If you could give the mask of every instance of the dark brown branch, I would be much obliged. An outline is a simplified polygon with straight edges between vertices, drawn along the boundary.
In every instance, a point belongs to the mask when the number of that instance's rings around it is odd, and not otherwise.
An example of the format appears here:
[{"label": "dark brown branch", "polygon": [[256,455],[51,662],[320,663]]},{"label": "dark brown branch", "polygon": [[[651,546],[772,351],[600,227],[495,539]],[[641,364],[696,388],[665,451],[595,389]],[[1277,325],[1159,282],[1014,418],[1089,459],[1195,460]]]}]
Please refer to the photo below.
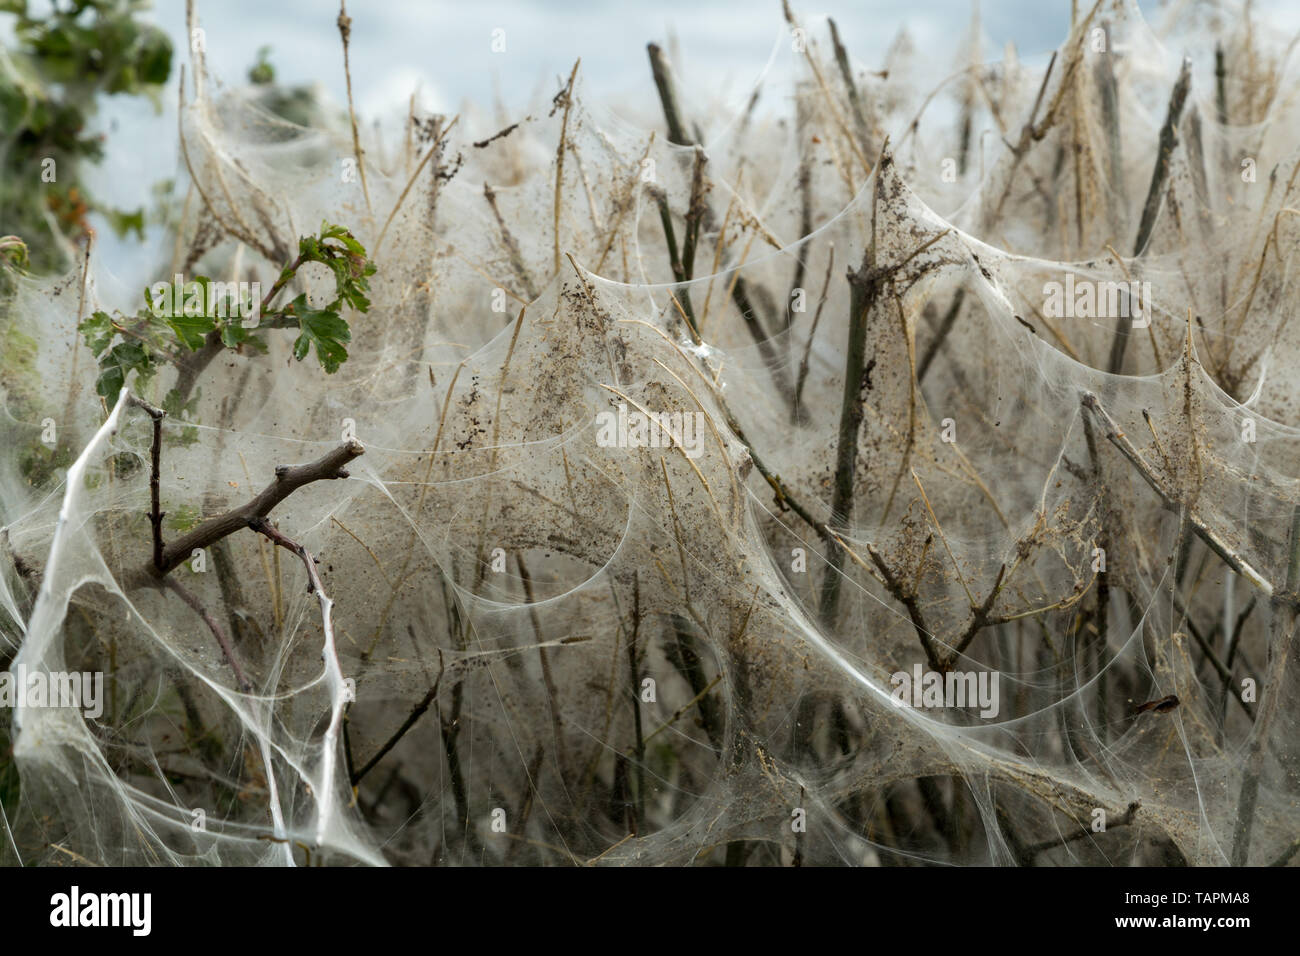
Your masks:
[{"label": "dark brown branch", "polygon": [[1239,795],[1231,861],[1233,866],[1244,866],[1248,863],[1251,837],[1257,805],[1259,784],[1264,762],[1264,753],[1282,693],[1283,681],[1297,628],[1296,591],[1300,584],[1300,504],[1293,509],[1288,545],[1290,554],[1283,594],[1274,598],[1267,671],[1261,690],[1261,702]]},{"label": "dark brown branch", "polygon": [[151,509],[149,514],[153,537],[153,562],[155,569],[161,570],[163,556],[162,521],[165,513],[160,510],[161,423],[165,415],[163,410],[129,393],[129,403],[143,410],[152,418],[153,430],[151,452],[151,466],[150,481]]},{"label": "dark brown branch", "polygon": [[836,22],[833,18],[827,18],[835,56],[847,93],[863,153],[869,155],[869,132],[857,86],[854,80],[846,49],[840,38]]},{"label": "dark brown branch", "polygon": [[[876,363],[867,364],[865,358],[868,318],[879,294],[883,277],[870,275],[873,259],[867,258],[860,271],[849,273],[850,301],[849,330],[840,418],[837,440],[832,506],[829,523],[841,528],[851,519],[858,452],[858,435],[864,415],[864,391],[870,388],[870,369]],[[823,579],[819,611],[821,622],[830,627],[834,622],[837,610],[844,553],[839,547],[831,547],[827,556],[828,565]]]},{"label": "dark brown branch", "polygon": [[355,786],[387,755],[424,714],[437,698],[441,682],[445,669],[441,647],[438,649],[440,668],[436,680],[424,697],[415,705],[406,719],[394,734],[385,742],[371,759],[357,771],[351,775],[351,784]]},{"label": "dark brown branch", "polygon": [[917,380],[918,384],[922,382],[930,366],[954,325],[964,300],[965,292],[965,287],[960,287],[956,292],[935,334],[917,368]]},{"label": "dark brown branch", "polygon": [[658,92],[669,133],[669,142],[681,146],[690,146],[694,143],[685,132],[677,99],[671,69],[658,44],[650,43],[647,48],[655,84]]},{"label": "dark brown branch", "polygon": [[880,572],[883,581],[889,591],[906,609],[929,663],[934,670],[943,672],[947,669],[934,644],[932,635],[924,620],[917,595],[912,591],[904,587],[898,576],[893,573],[875,547],[868,542],[868,554]]},{"label": "dark brown branch", "polygon": [[[1159,133],[1156,161],[1132,253],[1136,258],[1144,253],[1152,232],[1163,200],[1173,152],[1178,142],[1177,127],[1191,86],[1190,59],[1185,59],[1172,92],[1165,121]],[[1116,374],[1121,370],[1132,321],[1127,317],[1122,317],[1116,327],[1108,367],[1109,373]]]},{"label": "dark brown branch", "polygon": [[263,516],[256,516],[247,520],[247,527],[265,536],[277,545],[286,549],[300,558],[308,574],[308,594],[325,594],[316,566],[317,561],[304,546],[285,535],[276,528]]},{"label": "dark brown branch", "polygon": [[645,744],[643,732],[638,680],[638,659],[637,644],[641,614],[641,607],[639,587],[639,575],[634,574],[632,628],[627,650],[628,658],[635,732],[635,747],[633,754],[636,759],[636,769],[638,784],[636,800],[637,814],[636,819],[639,825],[645,821]]},{"label": "dark brown branch", "polygon": [[251,690],[251,686],[238,662],[231,644],[220,625],[201,603],[195,595],[173,578],[166,578],[166,586],[179,596],[192,610],[199,615],[212,632],[223,652],[235,675],[241,690],[246,693]]},{"label": "dark brown branch", "polygon": [[1226,91],[1226,72],[1225,55],[1221,42],[1216,42],[1215,53],[1216,101],[1216,117],[1219,124],[1223,126],[1228,125]]},{"label": "dark brown branch", "polygon": [[364,446],[353,438],[311,463],[292,466],[277,466],[274,481],[246,504],[202,523],[164,548],[161,563],[150,575],[155,578],[168,574],[186,560],[194,550],[204,548],[243,528],[252,526],[257,519],[263,519],[282,501],[298,489],[315,481],[346,478],[348,473],[343,466],[364,453]]},{"label": "dark brown branch", "polygon": [[[1206,638],[1191,620],[1189,611],[1177,591],[1173,591],[1173,595],[1175,607],[1180,615],[1187,621],[1189,631],[1205,657],[1210,662],[1222,681],[1225,689],[1231,685],[1232,679],[1230,667],[1220,659]],[[1239,695],[1233,694],[1235,698],[1249,717],[1254,720],[1255,715],[1254,708]]]},{"label": "dark brown branch", "polygon": [[665,646],[665,656],[688,682],[697,701],[702,724],[712,746],[716,751],[721,751],[724,742],[725,716],[719,712],[715,702],[708,694],[710,685],[705,680],[705,670],[690,624],[685,618],[674,614],[672,620],[675,644]]},{"label": "dark brown branch", "polygon": [[[655,189],[652,194],[657,206],[665,236],[665,241],[669,255],[670,267],[676,282],[685,284],[690,277],[680,255],[672,220],[672,214],[667,202],[666,194],[661,189]],[[680,300],[683,312],[694,341],[700,340],[696,318],[690,296],[690,289],[683,286],[680,290]]]},{"label": "dark brown branch", "polygon": [[810,355],[812,346],[826,300],[835,259],[834,245],[832,244],[829,251],[826,274],[824,280],[822,290],[809,332],[799,367],[795,389],[795,403],[797,407],[802,407],[801,396],[809,369]]},{"label": "dark brown branch", "polygon": [[1273,867],[1284,867],[1300,849],[1300,839],[1297,839],[1280,855],[1268,866]]},{"label": "dark brown branch", "polygon": [[[669,249],[670,262],[676,282],[686,282],[692,278],[693,262],[701,222],[709,218],[709,210],[704,198],[703,164],[707,158],[697,146],[690,207],[687,213],[683,255],[679,256],[666,199],[661,191],[655,194]],[[789,369],[772,348],[768,329],[760,319],[753,305],[744,276],[738,276],[732,284],[731,296],[772,377],[775,386],[789,405],[792,415],[797,421],[799,414]],[[669,131],[669,141],[680,146],[695,146],[695,142],[685,132],[671,71],[660,47],[652,42],[647,46],[654,78]],[[694,332],[695,320],[687,295],[683,296],[683,309]]]},{"label": "dark brown branch", "polygon": [[998,571],[994,583],[982,605],[972,608],[972,619],[947,660],[948,670],[956,663],[956,658],[961,655],[982,629],[991,624],[1001,623],[990,614],[1002,588],[1008,566],[1003,562]]},{"label": "dark brown branch", "polygon": [[704,167],[708,160],[704,150],[697,145],[694,150],[694,165],[689,207],[685,217],[685,230],[682,254],[682,264],[685,277],[688,281],[693,278],[695,256],[701,225],[708,214],[708,207],[703,196],[707,190],[705,183]]},{"label": "dark brown branch", "polygon": [[789,367],[776,352],[765,326],[759,317],[750,297],[747,284],[743,277],[737,277],[732,288],[732,298],[767,368],[775,386],[790,407],[792,415],[797,415],[793,384],[790,378]]},{"label": "dark brown branch", "polygon": [[[1006,184],[988,222],[990,226],[1001,216],[1002,209],[1011,192],[1020,164],[1032,145],[1044,137],[1054,118],[1051,114],[1040,126],[1034,123],[1054,70],[1058,52],[1054,51],[1047,67],[1030,113],[1021,131],[1018,141],[1014,144],[1004,141],[1012,155],[1012,164],[1008,171]],[[1062,82],[1062,89],[1069,78],[1068,75]]]},{"label": "dark brown branch", "polygon": [[[852,518],[854,490],[858,453],[858,435],[864,416],[865,391],[871,388],[870,375],[876,360],[866,361],[867,322],[886,284],[911,261],[946,235],[950,230],[946,229],[931,237],[899,261],[882,266],[876,263],[875,224],[875,207],[873,203],[871,239],[859,270],[849,270],[850,300],[849,332],[837,443],[832,506],[828,524],[842,527]],[[822,623],[831,627],[836,617],[844,552],[828,540],[827,569],[823,578],[819,614]],[[875,202],[880,201],[884,173],[893,161],[885,144],[878,161]]]}]

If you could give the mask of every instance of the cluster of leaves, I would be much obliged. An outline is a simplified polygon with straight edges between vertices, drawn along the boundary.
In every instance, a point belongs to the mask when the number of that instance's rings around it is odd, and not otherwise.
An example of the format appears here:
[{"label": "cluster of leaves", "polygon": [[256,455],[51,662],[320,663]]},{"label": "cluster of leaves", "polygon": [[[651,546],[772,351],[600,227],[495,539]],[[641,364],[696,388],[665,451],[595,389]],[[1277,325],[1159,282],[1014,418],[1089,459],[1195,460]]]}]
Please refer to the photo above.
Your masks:
[{"label": "cluster of leaves", "polygon": [[186,351],[193,352],[205,346],[207,333],[217,331],[224,345],[237,350],[246,346],[264,352],[267,346],[241,324],[240,318],[251,305],[228,293],[218,297],[209,278],[201,275],[189,282],[163,284],[144,291],[145,307],[131,317],[96,311],[81,323],[79,329],[86,343],[99,360],[100,371],[95,390],[108,401],[114,401],[132,371],[137,374],[136,387],[145,387],[161,366],[181,364]]},{"label": "cluster of leaves", "polygon": [[251,84],[259,86],[272,85],[275,81],[275,70],[269,58],[271,47],[264,45],[258,49],[256,63],[248,70],[248,79]]},{"label": "cluster of leaves", "polygon": [[25,242],[19,236],[8,235],[0,237],[0,304],[14,291],[14,274],[29,268],[29,251]]},{"label": "cluster of leaves", "polygon": [[[259,303],[246,296],[242,302],[230,284],[215,283],[205,275],[182,283],[159,283],[144,292],[145,307],[132,317],[96,311],[81,323],[78,330],[100,364],[96,392],[112,403],[134,372],[133,388],[144,389],[162,366],[181,368],[194,359],[194,353],[222,348],[240,353],[266,351],[265,331],[273,329],[298,329],[292,353],[301,362],[313,347],[324,371],[334,373],[348,357],[346,345],[351,339],[351,328],[341,312],[348,307],[364,314],[370,307],[368,278],[376,271],[362,244],[344,227],[323,223],[319,235],[301,237],[298,256],[284,267],[268,295]],[[272,305],[283,288],[309,263],[320,263],[331,270],[335,282],[334,297],[322,308],[313,308],[305,292],[277,311]],[[190,397],[173,388],[162,400],[163,410],[178,419],[192,419],[199,394]]]},{"label": "cluster of leaves", "polygon": [[[45,271],[62,267],[60,240],[78,237],[87,231],[86,215],[96,206],[77,183],[80,162],[99,162],[103,153],[101,138],[84,132],[99,94],[155,94],[171,73],[172,43],[162,30],[136,20],[145,0],[71,0],[33,17],[27,0],[0,0],[0,12],[14,14],[17,47],[0,61],[0,222],[29,241],[33,269]],[[143,230],[143,211],[128,213],[104,209],[112,226],[122,232]],[[50,235],[51,220],[60,235]]]},{"label": "cluster of leaves", "polygon": [[298,296],[284,309],[284,314],[297,322],[300,333],[294,344],[294,356],[299,362],[305,358],[310,347],[314,346],[318,360],[327,373],[333,374],[347,358],[346,344],[351,339],[350,329],[341,312],[346,306],[364,314],[369,310],[369,278],[377,269],[368,258],[364,247],[345,227],[323,223],[319,235],[299,239],[299,256],[281,274],[272,293],[292,278],[300,266],[307,263],[321,263],[332,271],[335,283],[335,297],[322,309],[312,309],[305,293]]}]

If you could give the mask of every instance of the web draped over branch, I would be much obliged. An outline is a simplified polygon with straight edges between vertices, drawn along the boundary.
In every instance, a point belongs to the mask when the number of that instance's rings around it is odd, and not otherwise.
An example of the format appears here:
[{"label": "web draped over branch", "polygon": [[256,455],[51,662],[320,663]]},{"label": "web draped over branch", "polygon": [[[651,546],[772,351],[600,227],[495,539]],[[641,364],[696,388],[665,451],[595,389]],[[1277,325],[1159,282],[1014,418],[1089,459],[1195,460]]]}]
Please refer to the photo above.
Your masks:
[{"label": "web draped over branch", "polygon": [[[370,313],[353,315],[348,361],[329,377],[272,333],[268,355],[225,354],[201,374],[193,420],[163,419],[160,482],[167,540],[254,498],[283,466],[316,460],[353,436],[365,445],[344,479],[306,484],[276,506],[265,529],[238,529],[170,573],[195,600],[139,578],[150,559],[151,420],[125,398],[102,406],[76,323],[101,302],[97,266],[50,282],[18,276],[2,320],[5,468],[0,495],[0,648],[11,669],[104,673],[103,713],[24,706],[9,728],[21,795],[10,816],[24,861],[147,864],[349,863],[1269,863],[1289,860],[1300,836],[1295,722],[1300,444],[1292,256],[1300,237],[1295,59],[1254,32],[1197,17],[1159,34],[1126,2],[1086,10],[1048,64],[985,59],[972,38],[947,79],[902,36],[879,72],[852,61],[852,38],[791,13],[752,99],[721,103],[669,71],[681,129],[667,137],[651,101],[635,126],[574,78],[504,132],[479,115],[412,117],[403,143],[363,140],[367,187],[339,172],[355,155],[349,130],[294,127],[209,75],[182,106],[179,138],[192,192],[171,271],[270,282],[318,221],[346,222],[377,262]],[[922,671],[999,688],[993,708],[898,706],[896,675]],[[601,413],[669,415],[658,442],[604,441],[597,423]],[[326,296],[330,277],[304,269],[293,291]],[[1172,109],[1184,48],[1192,61],[1186,104]],[[40,442],[44,418],[55,420],[66,461]],[[141,393],[155,402],[172,383],[165,371]]]}]

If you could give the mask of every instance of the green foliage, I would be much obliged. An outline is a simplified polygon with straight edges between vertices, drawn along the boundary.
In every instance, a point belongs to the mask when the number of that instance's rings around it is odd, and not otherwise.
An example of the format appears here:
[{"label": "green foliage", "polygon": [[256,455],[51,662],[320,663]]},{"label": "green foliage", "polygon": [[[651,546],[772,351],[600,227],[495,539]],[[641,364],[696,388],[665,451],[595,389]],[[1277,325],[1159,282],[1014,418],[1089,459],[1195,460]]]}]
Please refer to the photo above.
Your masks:
[{"label": "green foliage", "polygon": [[180,534],[186,533],[199,523],[201,516],[195,508],[188,505],[183,504],[173,506],[167,511],[165,522],[168,529]]},{"label": "green foliage", "polygon": [[348,357],[344,343],[350,341],[350,330],[348,324],[338,313],[326,310],[311,310],[307,305],[305,295],[299,295],[291,305],[297,315],[301,331],[294,344],[294,356],[299,362],[306,357],[309,347],[314,345],[318,359],[328,375],[334,373]]},{"label": "green foliage", "polygon": [[[178,390],[173,388],[165,396],[161,405],[162,409],[170,418],[184,422],[191,422],[196,420],[197,412],[197,404],[201,396],[201,390],[196,390],[195,395],[188,400],[183,400]],[[183,447],[195,443],[198,439],[198,429],[189,425],[182,428],[177,440]]]},{"label": "green foliage", "polygon": [[368,260],[363,245],[344,227],[323,223],[319,235],[300,239],[298,258],[290,269],[286,269],[277,285],[283,283],[299,265],[311,262],[324,264],[333,271],[335,282],[335,298],[322,309],[311,309],[305,295],[299,295],[284,311],[297,319],[300,333],[294,344],[294,357],[300,361],[305,358],[310,347],[314,346],[318,360],[328,374],[334,373],[347,358],[346,344],[351,338],[350,328],[340,313],[345,305],[363,313],[370,307],[368,278],[375,273],[375,265]]},{"label": "green foliage", "polygon": [[249,69],[248,78],[253,85],[269,85],[275,82],[275,70],[269,60],[270,46],[261,46],[258,51],[256,64]]},{"label": "green foliage", "polygon": [[18,236],[5,236],[0,238],[0,259],[17,268],[22,269],[27,267],[29,259],[27,245]]},{"label": "green foliage", "polygon": [[[41,421],[46,415],[39,397],[41,392],[41,375],[38,365],[39,348],[37,339],[22,328],[16,316],[0,328],[0,391],[4,394],[10,415],[18,420],[32,423]],[[42,487],[62,470],[70,466],[75,458],[69,434],[60,428],[55,446],[51,448],[34,436],[30,444],[22,444],[13,450],[19,473],[30,486]],[[12,289],[0,289],[0,309],[10,308]],[[8,270],[0,269],[0,277],[8,278]],[[0,250],[4,249],[5,239],[0,239]]]},{"label": "green foliage", "polygon": [[[25,238],[31,249],[31,267],[41,272],[62,267],[61,240],[78,238],[87,232],[86,214],[97,208],[79,184],[79,168],[82,162],[97,162],[103,157],[102,137],[85,134],[99,94],[154,95],[170,74],[173,49],[164,32],[136,19],[146,5],[142,0],[70,0],[47,12],[43,3],[34,4],[36,16],[24,0],[0,0],[0,12],[14,14],[17,46],[0,59],[0,223]],[[125,212],[104,208],[111,226],[120,234],[144,232],[143,210]],[[52,214],[57,235],[51,233],[47,218]]]},{"label": "green foliage", "polygon": [[26,243],[17,236],[0,236],[0,304],[5,304],[5,300],[16,291],[15,274],[29,268],[29,253]]},{"label": "green foliage", "polygon": [[[319,235],[301,237],[298,257],[284,268],[263,302],[239,301],[228,286],[219,293],[206,275],[185,283],[160,283],[144,292],[145,307],[130,317],[97,311],[81,322],[78,330],[100,364],[95,392],[112,403],[134,372],[136,387],[144,387],[164,364],[181,368],[196,351],[218,347],[241,353],[266,351],[265,331],[277,328],[295,328],[300,332],[294,343],[294,357],[301,362],[312,348],[325,372],[334,373],[347,358],[351,331],[341,312],[346,306],[365,313],[370,307],[368,278],[376,271],[362,244],[344,227],[323,223]],[[322,308],[313,308],[303,293],[281,310],[261,315],[257,328],[244,328],[244,317],[270,307],[279,293],[307,263],[319,263],[330,269],[335,279],[334,297]],[[163,400],[164,411],[183,420],[192,420],[197,398],[186,398],[173,389]]]},{"label": "green foliage", "polygon": [[41,488],[72,465],[76,457],[69,443],[62,438],[53,449],[36,440],[20,448],[17,455],[19,472],[31,487]]}]

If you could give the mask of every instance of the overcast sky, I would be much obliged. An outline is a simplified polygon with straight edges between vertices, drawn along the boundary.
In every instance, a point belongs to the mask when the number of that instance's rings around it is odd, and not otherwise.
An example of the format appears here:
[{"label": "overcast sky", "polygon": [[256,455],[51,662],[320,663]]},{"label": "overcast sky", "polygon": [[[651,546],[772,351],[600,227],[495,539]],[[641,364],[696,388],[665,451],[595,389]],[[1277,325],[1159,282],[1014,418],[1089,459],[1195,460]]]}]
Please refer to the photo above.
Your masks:
[{"label": "overcast sky", "polygon": [[[658,0],[652,4],[608,0],[353,0],[351,58],[354,93],[363,120],[404,109],[409,93],[418,86],[424,108],[454,113],[468,101],[489,106],[497,89],[509,110],[522,110],[538,92],[551,93],[579,55],[588,94],[613,103],[656,103],[644,45],[677,35],[684,74],[713,91],[747,91],[768,60],[782,25],[780,0]],[[212,72],[229,83],[242,83],[261,45],[267,45],[281,84],[320,83],[337,103],[346,97],[335,0],[197,0]],[[795,0],[796,13],[808,19],[821,12],[835,17],[846,45],[857,60],[874,67],[904,24],[918,50],[934,52],[936,83],[950,72],[956,47],[971,21],[972,0]],[[175,137],[176,69],[158,115],[141,97],[107,99],[98,121],[109,134],[107,161],[89,177],[93,192],[125,209],[148,203],[151,184],[177,174]],[[1066,36],[1070,0],[984,0],[980,8],[988,58],[997,59],[1007,41],[1014,42],[1023,60],[1042,60]],[[175,39],[178,65],[188,61],[184,0],[158,0],[149,15]],[[112,271],[132,274],[140,249],[101,247]],[[1167,3],[1143,0],[1141,6],[1147,17],[1157,20]],[[492,52],[494,30],[504,30],[505,52]],[[1295,22],[1300,12],[1293,0],[1283,19]],[[140,149],[140,143],[158,143],[161,149]],[[7,31],[8,16],[0,15],[0,31]]]}]

